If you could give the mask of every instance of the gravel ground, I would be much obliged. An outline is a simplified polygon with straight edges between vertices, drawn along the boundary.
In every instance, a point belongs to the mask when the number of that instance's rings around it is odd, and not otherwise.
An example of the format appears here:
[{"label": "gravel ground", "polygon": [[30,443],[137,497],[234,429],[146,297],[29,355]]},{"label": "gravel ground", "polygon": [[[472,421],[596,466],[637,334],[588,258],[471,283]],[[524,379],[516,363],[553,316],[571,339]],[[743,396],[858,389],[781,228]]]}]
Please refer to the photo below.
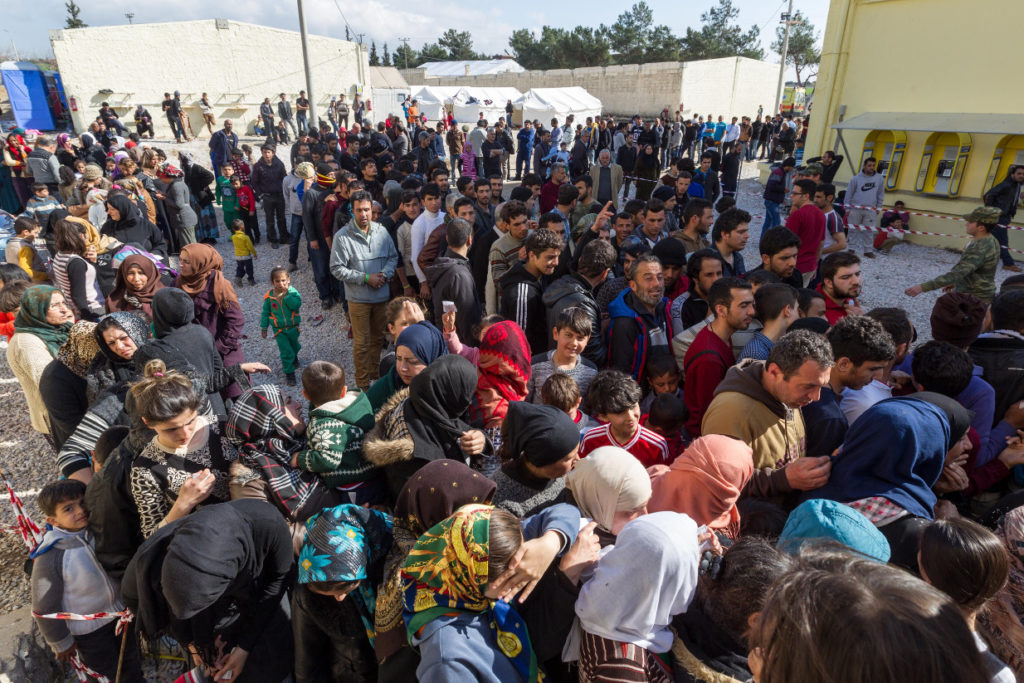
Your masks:
[{"label": "gravel ground", "polygon": [[[929,313],[939,292],[927,293],[912,299],[902,294],[905,289],[944,272],[958,260],[958,254],[947,250],[900,243],[889,254],[863,260],[864,289],[861,301],[865,308],[892,306],[906,308],[918,330],[920,342],[930,338]],[[40,486],[58,477],[49,446],[30,426],[26,404],[18,384],[5,360],[0,361],[0,402],[5,408],[0,414],[0,465],[35,520],[41,519],[33,501]],[[345,338],[348,327],[340,305],[323,313],[324,320],[318,327],[310,323],[320,312],[311,272],[303,246],[299,256],[300,270],[292,274],[292,283],[302,295],[304,324],[300,337],[303,360],[327,359],[344,365],[348,377],[354,377],[350,339]],[[301,402],[300,389],[285,387],[276,345],[271,339],[261,339],[258,325],[263,297],[269,289],[269,272],[274,265],[287,265],[287,247],[274,250],[265,242],[258,246],[259,257],[255,263],[256,286],[238,286],[237,292],[247,319],[244,346],[246,360],[266,363],[272,370],[270,374],[255,377],[254,382],[278,382]],[[6,531],[15,518],[9,505],[0,502],[0,522],[6,533],[0,533],[0,565],[6,569],[0,574],[0,615],[29,603],[28,581],[22,569],[26,555],[19,535]],[[755,215],[751,238],[742,256],[751,268],[760,262],[757,244],[764,209],[756,164],[744,164],[737,205]],[[189,151],[204,164],[209,159],[205,140],[178,145],[162,139],[156,143],[170,153],[179,148]],[[221,239],[217,247],[225,262],[225,274],[234,278],[233,249],[222,226]],[[857,232],[850,235],[851,247],[860,254],[870,249],[871,235]],[[246,139],[256,150],[261,140]],[[1006,277],[1007,271],[998,271],[997,282]],[[0,339],[0,347],[6,348],[6,342]]]}]

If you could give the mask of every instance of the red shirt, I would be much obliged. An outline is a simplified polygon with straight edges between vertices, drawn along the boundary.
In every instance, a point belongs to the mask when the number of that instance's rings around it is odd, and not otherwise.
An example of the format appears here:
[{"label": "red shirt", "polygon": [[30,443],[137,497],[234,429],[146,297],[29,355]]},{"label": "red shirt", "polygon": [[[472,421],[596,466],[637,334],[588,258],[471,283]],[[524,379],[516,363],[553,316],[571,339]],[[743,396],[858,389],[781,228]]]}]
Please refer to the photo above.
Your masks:
[{"label": "red shirt", "polygon": [[584,457],[589,453],[600,447],[611,446],[623,448],[637,458],[645,468],[660,464],[670,464],[668,444],[662,436],[642,426],[638,426],[638,430],[627,443],[618,443],[610,431],[610,423],[588,430],[583,437],[579,452],[580,457]]},{"label": "red shirt", "polygon": [[736,363],[732,346],[722,341],[709,324],[697,334],[684,357],[685,376],[683,385],[684,403],[689,413],[685,428],[688,434],[695,438],[700,435],[703,416],[714,397],[714,392],[729,368]]},{"label": "red shirt", "polygon": [[550,179],[542,185],[539,200],[540,211],[544,213],[552,211],[557,204],[557,198],[560,185],[556,184]]},{"label": "red shirt", "polygon": [[796,268],[803,273],[810,273],[815,271],[817,267],[817,253],[824,240],[825,232],[825,217],[822,211],[810,201],[795,211],[791,212],[786,221],[786,227],[800,237],[801,243],[797,257]]},{"label": "red shirt", "polygon": [[251,211],[255,211],[256,205],[254,194],[251,188],[247,185],[243,184],[236,192],[239,202],[239,207],[247,212]]},{"label": "red shirt", "polygon": [[819,284],[816,289],[824,298],[826,307],[825,314],[830,325],[834,325],[841,319],[847,316],[848,313],[842,301],[836,302],[823,291],[823,284]]}]

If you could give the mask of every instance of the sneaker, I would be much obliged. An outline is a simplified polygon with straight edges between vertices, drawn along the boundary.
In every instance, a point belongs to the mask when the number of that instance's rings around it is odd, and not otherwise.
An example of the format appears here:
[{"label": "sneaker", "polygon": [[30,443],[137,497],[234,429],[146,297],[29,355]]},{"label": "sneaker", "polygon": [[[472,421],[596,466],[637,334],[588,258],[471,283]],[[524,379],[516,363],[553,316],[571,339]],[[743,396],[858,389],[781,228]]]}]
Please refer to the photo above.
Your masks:
[{"label": "sneaker", "polygon": [[299,268],[297,264],[295,263],[289,263],[287,268],[287,272],[291,273],[297,271]]},{"label": "sneaker", "polygon": [[1011,265],[1004,265],[1002,269],[1013,272],[1022,272],[1022,267],[1015,264]]},{"label": "sneaker", "polygon": [[249,278],[248,280],[248,284],[251,286],[255,286],[256,284],[256,282],[254,278]]},{"label": "sneaker", "polygon": [[321,306],[322,310],[330,310],[335,304],[334,299],[328,299],[321,302]]},{"label": "sneaker", "polygon": [[295,373],[294,372],[285,374],[286,384],[289,386],[296,386],[296,382]]},{"label": "sneaker", "polygon": [[239,286],[239,288],[242,284],[242,278],[237,276],[234,280],[235,286]]},{"label": "sneaker", "polygon": [[271,248],[275,250],[279,248],[279,243],[276,241],[270,241],[269,243]]},{"label": "sneaker", "polygon": [[312,326],[319,326],[325,321],[325,317],[321,314],[318,314],[311,319]]}]

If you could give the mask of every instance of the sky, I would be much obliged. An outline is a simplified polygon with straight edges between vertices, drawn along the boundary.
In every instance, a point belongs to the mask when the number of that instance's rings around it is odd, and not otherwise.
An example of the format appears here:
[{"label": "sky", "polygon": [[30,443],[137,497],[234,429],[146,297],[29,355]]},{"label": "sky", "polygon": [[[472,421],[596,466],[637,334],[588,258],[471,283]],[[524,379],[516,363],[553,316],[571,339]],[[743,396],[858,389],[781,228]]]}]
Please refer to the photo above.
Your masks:
[{"label": "sky", "polygon": [[[418,49],[426,42],[433,42],[447,28],[472,31],[476,51],[499,54],[508,50],[507,39],[513,30],[524,27],[538,32],[543,25],[570,28],[577,25],[611,25],[627,4],[610,0],[591,0],[587,3],[537,2],[523,6],[515,2],[449,2],[445,0],[423,0],[400,2],[392,0],[303,0],[309,32],[343,39],[346,18],[353,34],[364,33],[363,42],[375,40],[380,51],[385,41],[392,52],[402,38],[409,38],[412,46]],[[131,6],[136,23],[224,18],[294,30],[298,29],[296,3],[289,0],[255,0],[217,5],[206,0],[174,0],[170,2],[138,4],[79,0],[80,18],[90,25],[127,24],[124,14]],[[32,2],[15,1],[7,6],[0,34],[0,53],[12,54],[12,40],[22,58],[51,56],[49,29],[64,27],[64,0],[36,0]],[[738,23],[745,29],[753,25],[759,26],[767,61],[779,61],[769,49],[786,0],[733,0],[740,11]],[[647,0],[657,24],[666,24],[678,35],[684,35],[687,27],[699,27],[701,15],[718,0]],[[828,0],[794,0],[794,10],[800,9],[821,33],[827,20]]]}]

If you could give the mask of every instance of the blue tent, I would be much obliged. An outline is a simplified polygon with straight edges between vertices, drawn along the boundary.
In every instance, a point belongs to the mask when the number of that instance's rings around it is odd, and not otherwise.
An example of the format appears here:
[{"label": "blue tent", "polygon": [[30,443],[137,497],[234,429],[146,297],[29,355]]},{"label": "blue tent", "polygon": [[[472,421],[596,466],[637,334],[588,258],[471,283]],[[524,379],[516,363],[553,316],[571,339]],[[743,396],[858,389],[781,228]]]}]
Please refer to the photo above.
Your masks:
[{"label": "blue tent", "polygon": [[47,84],[47,72],[43,71],[34,63],[22,61],[5,61],[0,66],[0,73],[10,101],[14,116],[18,126],[27,129],[35,129],[47,131],[55,129],[54,117],[52,111],[50,89]]}]

